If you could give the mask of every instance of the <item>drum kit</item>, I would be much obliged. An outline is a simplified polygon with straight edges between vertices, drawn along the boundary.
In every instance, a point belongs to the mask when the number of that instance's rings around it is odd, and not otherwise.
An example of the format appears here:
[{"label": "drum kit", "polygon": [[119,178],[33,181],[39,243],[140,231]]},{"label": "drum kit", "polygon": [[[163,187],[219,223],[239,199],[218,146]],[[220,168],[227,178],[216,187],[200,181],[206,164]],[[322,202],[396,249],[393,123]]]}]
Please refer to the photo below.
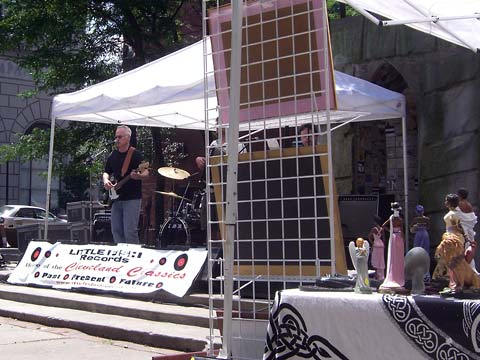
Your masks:
[{"label": "drum kit", "polygon": [[[178,168],[170,167],[162,167],[157,170],[159,174],[173,180],[189,180],[182,196],[174,192],[157,191],[155,192],[172,199],[172,207],[161,227],[157,239],[157,246],[164,249],[170,245],[181,245],[192,246],[192,230],[198,231],[202,232],[205,228],[204,220],[206,213],[205,208],[206,204],[205,189],[195,191],[191,199],[187,197],[187,194],[190,183],[190,179],[193,175],[186,171]],[[206,239],[202,239],[203,244]]]}]

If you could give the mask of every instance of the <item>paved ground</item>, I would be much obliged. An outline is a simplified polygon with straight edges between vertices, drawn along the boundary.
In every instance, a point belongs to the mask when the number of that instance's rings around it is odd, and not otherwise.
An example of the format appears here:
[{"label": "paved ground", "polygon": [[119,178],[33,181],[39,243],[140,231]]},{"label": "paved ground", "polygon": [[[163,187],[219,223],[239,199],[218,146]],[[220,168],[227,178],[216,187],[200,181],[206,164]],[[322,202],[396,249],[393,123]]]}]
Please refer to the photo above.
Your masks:
[{"label": "paved ground", "polygon": [[119,360],[151,360],[153,356],[180,354],[176,351],[156,348],[125,342],[108,340],[87,335],[79,331],[62,328],[54,328],[32,323],[24,322],[12,319],[0,317],[0,358],[11,360],[55,360],[59,359],[78,360],[114,359]]}]

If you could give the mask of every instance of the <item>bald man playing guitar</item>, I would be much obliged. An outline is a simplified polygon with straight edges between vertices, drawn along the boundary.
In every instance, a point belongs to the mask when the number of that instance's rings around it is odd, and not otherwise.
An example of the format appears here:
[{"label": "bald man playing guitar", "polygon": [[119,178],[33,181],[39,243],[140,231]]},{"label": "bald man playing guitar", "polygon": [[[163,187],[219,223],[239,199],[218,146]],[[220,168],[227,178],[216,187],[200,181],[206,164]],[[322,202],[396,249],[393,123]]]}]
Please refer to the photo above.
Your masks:
[{"label": "bald man playing guitar", "polygon": [[[108,190],[113,202],[111,209],[111,224],[114,243],[124,243],[139,244],[138,231],[138,226],[142,194],[142,179],[147,177],[149,173],[148,164],[142,163],[143,157],[140,152],[130,145],[131,129],[127,126],[123,125],[117,127],[115,134],[116,149],[112,151],[107,160],[103,176],[104,189]],[[110,177],[113,176],[115,180]]]}]

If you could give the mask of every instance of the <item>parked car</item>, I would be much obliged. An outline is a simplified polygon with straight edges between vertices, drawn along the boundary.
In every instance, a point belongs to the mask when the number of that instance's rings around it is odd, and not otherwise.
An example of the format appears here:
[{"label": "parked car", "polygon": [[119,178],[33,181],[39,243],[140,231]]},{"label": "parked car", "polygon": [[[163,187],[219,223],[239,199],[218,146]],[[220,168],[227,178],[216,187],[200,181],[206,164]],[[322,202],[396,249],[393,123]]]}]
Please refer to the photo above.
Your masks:
[{"label": "parked car", "polygon": [[[46,213],[47,213],[45,209],[38,207],[22,205],[5,205],[0,207],[0,235],[3,245],[7,241],[10,246],[15,247],[17,246],[16,232],[15,228],[21,225],[37,224],[41,224],[45,222]],[[48,217],[48,222],[66,222],[66,220],[60,218],[49,212]]]}]

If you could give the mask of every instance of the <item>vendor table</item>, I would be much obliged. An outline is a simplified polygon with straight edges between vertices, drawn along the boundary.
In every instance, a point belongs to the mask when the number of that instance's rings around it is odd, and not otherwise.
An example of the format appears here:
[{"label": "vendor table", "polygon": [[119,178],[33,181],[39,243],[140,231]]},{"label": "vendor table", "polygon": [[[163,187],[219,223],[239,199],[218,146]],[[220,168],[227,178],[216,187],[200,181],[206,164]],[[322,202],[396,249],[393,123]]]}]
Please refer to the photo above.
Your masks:
[{"label": "vendor table", "polygon": [[295,358],[369,360],[378,359],[414,360],[419,359],[480,359],[480,301],[472,300],[445,299],[438,296],[410,296],[371,294],[358,294],[351,292],[302,291],[297,289],[277,291],[269,320],[264,359],[280,359]]}]

